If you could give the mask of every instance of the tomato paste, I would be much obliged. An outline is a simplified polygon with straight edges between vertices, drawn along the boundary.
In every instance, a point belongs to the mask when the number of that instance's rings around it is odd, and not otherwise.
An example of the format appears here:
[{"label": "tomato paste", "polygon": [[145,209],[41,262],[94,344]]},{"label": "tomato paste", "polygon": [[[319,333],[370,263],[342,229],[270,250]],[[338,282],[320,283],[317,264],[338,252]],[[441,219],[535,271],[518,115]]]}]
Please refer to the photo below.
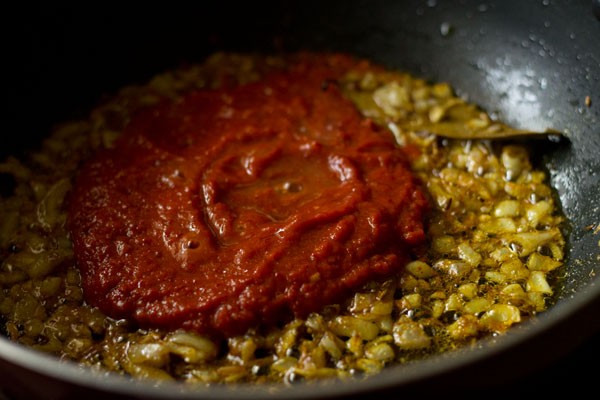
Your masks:
[{"label": "tomato paste", "polygon": [[352,66],[348,58],[327,56],[301,58],[283,71],[271,72],[256,82],[190,92],[177,101],[166,101],[135,114],[114,146],[97,154],[83,166],[70,197],[69,224],[86,300],[113,318],[128,318],[141,326],[171,329],[181,328],[216,336],[229,336],[245,332],[248,328],[275,324],[322,309],[326,305],[340,301],[370,280],[386,278],[400,270],[410,257],[411,248],[424,241],[423,216],[428,204],[402,150],[396,146],[390,134],[362,116],[333,83]]}]

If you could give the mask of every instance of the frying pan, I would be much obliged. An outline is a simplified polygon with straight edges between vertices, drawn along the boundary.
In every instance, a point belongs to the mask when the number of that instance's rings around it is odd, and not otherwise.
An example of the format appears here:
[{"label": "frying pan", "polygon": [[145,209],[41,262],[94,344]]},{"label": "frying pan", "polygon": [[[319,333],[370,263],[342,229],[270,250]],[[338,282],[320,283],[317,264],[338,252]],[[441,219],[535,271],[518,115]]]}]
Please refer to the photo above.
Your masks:
[{"label": "frying pan", "polygon": [[31,150],[55,123],[83,115],[101,99],[124,85],[143,82],[160,71],[197,61],[217,50],[277,52],[305,49],[347,51],[395,69],[402,69],[429,80],[449,82],[462,95],[516,127],[534,130],[554,129],[564,133],[567,143],[536,142],[536,162],[547,171],[569,221],[567,271],[556,305],[532,321],[516,327],[505,335],[484,340],[475,348],[438,356],[411,365],[392,367],[365,381],[304,383],[291,386],[189,388],[181,385],[155,385],[88,370],[31,351],[0,337],[0,383],[4,394],[8,399],[133,398],[171,399],[190,398],[319,398],[474,393],[486,397],[530,389],[537,383],[536,394],[544,393],[543,384],[555,388],[559,378],[582,389],[589,374],[577,362],[600,355],[600,235],[593,231],[600,223],[600,2],[587,0],[371,1],[303,1],[130,3],[82,2],[68,6],[49,2],[13,12],[4,25],[10,30],[3,47],[10,72],[2,89],[11,106],[0,150],[0,157]]}]

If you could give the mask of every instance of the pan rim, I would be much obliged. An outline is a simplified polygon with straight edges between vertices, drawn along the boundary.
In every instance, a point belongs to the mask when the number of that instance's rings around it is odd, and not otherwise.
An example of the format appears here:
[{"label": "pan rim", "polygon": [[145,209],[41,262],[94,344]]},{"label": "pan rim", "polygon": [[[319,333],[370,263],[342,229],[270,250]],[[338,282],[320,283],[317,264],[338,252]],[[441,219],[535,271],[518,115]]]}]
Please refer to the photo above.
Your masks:
[{"label": "pan rim", "polygon": [[[407,364],[389,366],[380,372],[364,379],[341,381],[337,379],[311,381],[291,385],[279,384],[226,384],[222,386],[198,385],[181,382],[159,382],[134,378],[107,371],[101,371],[31,349],[12,341],[4,336],[0,336],[0,358],[19,367],[64,383],[116,394],[128,396],[142,396],[149,399],[196,399],[200,398],[213,399],[229,399],[233,395],[240,399],[255,399],[259,396],[274,399],[298,399],[323,398],[351,394],[355,395],[360,393],[417,383],[492,357],[504,351],[531,340],[567,320],[577,312],[599,298],[600,277],[596,277],[580,287],[577,294],[560,301],[536,317],[510,329],[505,334],[480,340],[474,347],[464,347],[452,352],[432,356],[426,359]],[[343,385],[332,385],[336,382],[343,382]]]}]

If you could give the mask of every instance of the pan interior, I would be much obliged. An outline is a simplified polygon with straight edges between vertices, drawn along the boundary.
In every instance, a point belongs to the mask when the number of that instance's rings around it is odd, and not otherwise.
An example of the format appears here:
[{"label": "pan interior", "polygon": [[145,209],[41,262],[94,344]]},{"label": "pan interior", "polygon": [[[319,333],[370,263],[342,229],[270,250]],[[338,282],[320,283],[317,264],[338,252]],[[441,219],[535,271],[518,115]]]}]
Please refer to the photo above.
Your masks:
[{"label": "pan interior", "polygon": [[[57,6],[48,4],[34,7],[28,22],[15,24],[15,35],[24,41],[16,50],[14,80],[9,89],[15,110],[10,119],[16,139],[0,149],[1,158],[31,147],[46,134],[52,124],[84,114],[104,94],[111,94],[125,84],[145,81],[155,73],[189,62],[197,62],[216,50],[255,51],[291,51],[305,48],[347,51],[434,81],[447,81],[463,95],[516,127],[534,130],[555,129],[567,135],[568,145],[545,144],[537,154],[539,162],[548,172],[569,222],[567,229],[569,246],[568,265],[556,305],[537,321],[502,338],[481,344],[479,349],[425,362],[413,369],[393,368],[363,386],[333,387],[294,391],[281,397],[308,397],[410,383],[488,357],[527,341],[575,315],[599,297],[600,235],[594,230],[600,225],[600,130],[600,99],[595,99],[600,89],[600,24],[586,2],[552,2],[489,1],[450,1],[374,1],[323,2],[309,1],[236,3],[234,10],[229,4],[191,4],[175,9],[147,5],[145,10],[123,5],[117,13],[99,5]],[[53,361],[11,345],[4,338],[0,343],[7,359],[57,378],[96,386],[97,375],[74,368],[57,371]],[[151,392],[115,377],[115,388],[125,393]],[[228,391],[215,390],[202,394],[217,398],[232,394]],[[174,397],[166,388],[155,392],[154,396]],[[237,392],[241,397],[252,398],[251,392]],[[274,397],[279,393],[260,388]],[[592,106],[585,103],[589,94]],[[33,109],[37,118],[29,117]]]}]

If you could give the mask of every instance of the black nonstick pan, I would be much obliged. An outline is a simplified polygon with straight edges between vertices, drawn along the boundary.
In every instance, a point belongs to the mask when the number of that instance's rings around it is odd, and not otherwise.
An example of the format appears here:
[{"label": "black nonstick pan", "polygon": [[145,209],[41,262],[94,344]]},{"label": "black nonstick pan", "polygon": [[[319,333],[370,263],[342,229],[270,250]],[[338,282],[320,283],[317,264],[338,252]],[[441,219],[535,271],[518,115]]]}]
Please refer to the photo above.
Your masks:
[{"label": "black nonstick pan", "polygon": [[2,158],[34,148],[56,122],[83,115],[103,97],[130,83],[142,83],[156,73],[187,63],[197,62],[216,50],[279,52],[307,49],[343,51],[366,57],[391,68],[404,70],[428,80],[449,82],[459,93],[515,127],[538,131],[550,129],[562,132],[567,139],[559,143],[539,142],[536,158],[548,172],[569,222],[567,236],[569,248],[566,277],[556,305],[539,317],[475,348],[403,366],[391,367],[366,381],[322,384],[300,384],[289,387],[217,387],[187,388],[176,385],[156,386],[94,372],[41,355],[0,338],[0,384],[7,399],[144,398],[358,398],[376,395],[388,396],[472,394],[486,398],[526,391],[541,394],[562,386],[581,390],[595,373],[581,363],[594,362],[600,354],[600,193],[600,3],[588,0],[407,1],[304,1],[202,2],[84,2],[67,5],[52,2],[21,7],[4,17],[4,62],[10,69],[3,84],[6,116],[0,154]]}]

